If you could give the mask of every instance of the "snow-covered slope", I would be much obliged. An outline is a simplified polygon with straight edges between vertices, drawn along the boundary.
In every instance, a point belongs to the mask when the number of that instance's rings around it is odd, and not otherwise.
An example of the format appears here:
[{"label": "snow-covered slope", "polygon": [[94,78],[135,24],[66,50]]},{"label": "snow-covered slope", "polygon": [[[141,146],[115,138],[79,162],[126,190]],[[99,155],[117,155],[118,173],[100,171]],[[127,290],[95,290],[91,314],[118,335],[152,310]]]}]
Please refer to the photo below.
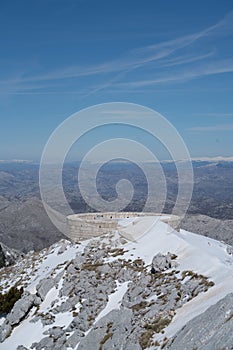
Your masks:
[{"label": "snow-covered slope", "polygon": [[189,321],[203,312],[233,291],[233,261],[232,248],[212,239],[182,230],[178,232],[169,228],[164,222],[157,221],[155,225],[147,227],[147,222],[142,220],[140,227],[146,234],[136,242],[128,242],[117,233],[76,244],[63,240],[39,253],[29,254],[15,265],[1,270],[1,289],[3,294],[14,284],[24,287],[24,294],[7,316],[0,319],[2,326],[0,332],[0,350],[32,349],[37,350],[48,349],[105,350],[114,349],[133,350],[166,348],[166,341],[170,339]]}]

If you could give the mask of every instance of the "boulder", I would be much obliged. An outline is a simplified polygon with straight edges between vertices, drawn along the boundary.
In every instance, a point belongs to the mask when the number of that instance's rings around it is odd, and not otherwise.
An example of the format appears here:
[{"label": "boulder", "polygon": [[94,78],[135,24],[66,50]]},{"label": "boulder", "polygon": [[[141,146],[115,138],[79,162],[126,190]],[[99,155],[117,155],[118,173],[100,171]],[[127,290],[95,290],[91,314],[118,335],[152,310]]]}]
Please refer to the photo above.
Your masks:
[{"label": "boulder", "polygon": [[37,293],[42,300],[44,300],[47,294],[50,290],[51,289],[55,286],[55,282],[53,278],[45,278],[41,280],[40,281],[36,287]]},{"label": "boulder", "polygon": [[40,304],[41,300],[38,296],[30,294],[28,291],[25,291],[22,296],[14,305],[11,311],[6,317],[6,318],[4,322],[0,328],[0,342],[2,342],[9,336],[11,332],[13,327],[18,324],[26,317],[30,310],[33,306],[37,306]]},{"label": "boulder", "polygon": [[17,325],[21,320],[25,318],[25,317],[33,306],[37,306],[40,302],[40,299],[35,295],[30,294],[29,292],[25,291],[21,298],[14,305],[11,311],[6,317],[5,323],[6,322],[11,326]]},{"label": "boulder", "polygon": [[158,272],[162,272],[171,268],[177,266],[177,264],[174,260],[174,259],[176,256],[170,253],[168,253],[165,255],[158,253],[159,254],[155,255],[152,261],[152,265],[153,271]]}]

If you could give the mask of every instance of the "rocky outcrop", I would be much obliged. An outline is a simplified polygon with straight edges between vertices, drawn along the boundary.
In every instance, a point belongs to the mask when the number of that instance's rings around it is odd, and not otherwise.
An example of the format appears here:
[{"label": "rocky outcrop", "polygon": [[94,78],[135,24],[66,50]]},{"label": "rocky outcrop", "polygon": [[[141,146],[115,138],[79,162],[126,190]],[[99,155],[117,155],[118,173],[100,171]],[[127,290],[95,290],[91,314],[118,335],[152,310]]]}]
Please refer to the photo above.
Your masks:
[{"label": "rocky outcrop", "polygon": [[152,267],[153,271],[157,272],[161,272],[177,266],[177,264],[174,260],[177,256],[168,252],[166,255],[164,255],[160,253],[155,256],[154,257],[152,261]]},{"label": "rocky outcrop", "polygon": [[14,304],[13,308],[9,314],[7,314],[6,318],[3,324],[0,329],[0,342],[2,342],[8,337],[11,332],[13,327],[19,324],[27,315],[33,306],[37,306],[40,304],[41,300],[38,296],[30,294],[30,293],[26,291],[18,301]]},{"label": "rocky outcrop", "polygon": [[133,314],[131,310],[127,309],[123,309],[119,310],[112,310],[95,325],[93,327],[86,337],[81,340],[79,346],[79,350],[88,350],[86,349],[99,350],[100,348],[103,350],[122,349],[126,349],[127,339],[130,335],[132,331],[132,318]]},{"label": "rocky outcrop", "polygon": [[[82,252],[77,254],[73,259],[62,260],[62,254],[67,254],[67,249],[73,249],[73,245],[66,240],[48,250],[53,255],[53,259],[48,261],[45,270],[49,267],[49,261],[56,259],[60,262],[46,277],[37,282],[35,296],[26,291],[7,316],[1,330],[3,341],[19,323],[29,315],[29,322],[47,327],[39,341],[29,345],[36,350],[66,350],[70,348],[82,350],[109,350],[113,349],[136,350],[145,349],[153,345],[153,338],[156,333],[161,333],[172,320],[177,310],[200,293],[208,290],[213,284],[205,277],[191,271],[180,271],[176,269],[178,265],[176,255],[171,253],[163,254],[156,254],[147,266],[142,258],[136,258],[120,243],[121,238],[119,237],[109,244],[97,240],[93,240],[83,246]],[[117,300],[120,292],[120,299],[111,306],[111,300]],[[64,325],[56,322],[63,319],[67,320]],[[40,304],[39,309],[31,308]],[[45,253],[44,261],[48,260]],[[35,263],[32,259],[30,266]],[[48,295],[53,287],[53,292]],[[153,266],[155,273],[151,271]],[[35,264],[35,269],[39,268]]]},{"label": "rocky outcrop", "polygon": [[215,350],[220,349],[231,350],[233,343],[233,293],[231,293],[214,305],[209,308],[203,313],[190,321],[185,325],[183,329],[179,331],[166,347],[165,349],[174,350],[192,350],[196,349],[201,350]]},{"label": "rocky outcrop", "polygon": [[[45,333],[46,337],[39,342],[33,344],[36,350],[42,350],[46,344],[47,349],[65,350],[69,347],[76,348],[79,343],[78,350],[107,350],[115,349],[136,350],[146,349],[152,342],[154,333],[162,331],[165,326],[169,324],[175,314],[175,310],[200,293],[209,288],[204,277],[187,271],[181,277],[175,268],[177,264],[175,254],[167,253],[166,255],[158,254],[152,259],[152,264],[156,269],[156,274],[151,274],[150,268],[146,267],[144,261],[140,259],[131,260],[117,259],[108,262],[109,257],[115,255],[124,256],[124,249],[105,247],[105,249],[99,249],[98,242],[91,242],[84,250],[83,254],[79,255],[67,264],[64,274],[54,279],[58,283],[62,282],[62,286],[59,292],[60,304],[55,301],[52,311],[44,315],[37,315],[34,322],[41,320],[42,324],[47,325],[51,324],[51,328]],[[95,323],[96,318],[106,307],[111,294],[116,293],[123,283],[127,283],[127,287],[122,299],[119,304],[119,309],[110,310],[107,314]],[[68,312],[73,309],[73,321],[65,328],[53,327],[53,317],[62,313]],[[52,280],[44,279],[37,289],[39,291],[53,286]],[[38,293],[43,298],[45,294]]]}]

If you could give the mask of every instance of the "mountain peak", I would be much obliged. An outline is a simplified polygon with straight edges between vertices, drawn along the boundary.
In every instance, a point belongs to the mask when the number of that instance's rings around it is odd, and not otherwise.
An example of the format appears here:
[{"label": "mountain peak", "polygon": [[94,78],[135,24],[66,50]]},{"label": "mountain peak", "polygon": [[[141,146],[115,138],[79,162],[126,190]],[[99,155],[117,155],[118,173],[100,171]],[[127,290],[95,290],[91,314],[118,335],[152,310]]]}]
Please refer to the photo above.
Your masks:
[{"label": "mountain peak", "polygon": [[[184,230],[179,232],[169,229],[167,223],[159,222],[135,242],[128,241],[116,232],[78,243],[73,243],[63,240],[37,253],[28,253],[25,258],[12,267],[2,270],[1,288],[4,293],[17,282],[18,286],[24,288],[24,292],[11,311],[2,321],[0,350],[15,349],[20,345],[27,349],[43,349],[45,342],[48,349],[72,349],[93,350],[117,348],[129,349],[155,349],[157,345],[166,349],[167,339],[172,339],[183,326],[233,291],[232,263],[233,259],[225,244]],[[16,281],[15,276],[19,276]],[[169,345],[171,349],[176,349]]]}]

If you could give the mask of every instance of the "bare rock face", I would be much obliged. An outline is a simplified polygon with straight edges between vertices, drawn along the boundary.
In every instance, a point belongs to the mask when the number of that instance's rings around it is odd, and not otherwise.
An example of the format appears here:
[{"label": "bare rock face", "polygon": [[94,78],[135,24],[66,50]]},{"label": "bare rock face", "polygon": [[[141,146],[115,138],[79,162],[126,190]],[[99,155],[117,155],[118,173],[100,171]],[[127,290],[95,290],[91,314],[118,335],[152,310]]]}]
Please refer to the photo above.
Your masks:
[{"label": "bare rock face", "polygon": [[82,350],[92,349],[93,350],[99,350],[101,344],[103,350],[118,349],[125,348],[125,344],[127,335],[129,335],[132,329],[131,319],[133,314],[131,310],[127,309],[120,310],[113,310],[110,312],[97,323],[86,337],[82,339],[79,345],[79,349]]},{"label": "bare rock face", "polygon": [[166,347],[166,349],[173,350],[181,350],[179,349],[188,350],[193,349],[206,350],[223,349],[223,343],[224,345],[224,349],[231,350],[233,342],[233,293],[231,293],[214,305],[209,308],[203,313],[190,321],[179,331]]}]

